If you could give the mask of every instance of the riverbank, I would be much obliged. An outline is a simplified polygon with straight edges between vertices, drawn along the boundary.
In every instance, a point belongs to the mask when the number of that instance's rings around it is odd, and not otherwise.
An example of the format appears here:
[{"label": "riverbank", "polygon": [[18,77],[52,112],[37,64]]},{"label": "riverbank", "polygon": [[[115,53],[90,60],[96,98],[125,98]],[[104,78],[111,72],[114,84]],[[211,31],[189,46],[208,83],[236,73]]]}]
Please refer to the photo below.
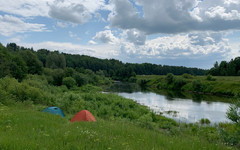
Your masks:
[{"label": "riverbank", "polygon": [[[1,95],[0,100],[1,103],[0,108],[0,149],[94,149],[181,149],[235,149],[239,139],[235,124],[220,124],[216,126],[209,126],[202,122],[204,124],[190,124],[178,123],[161,115],[157,115],[144,106],[140,105],[133,101],[114,94],[101,93],[101,88],[90,85],[86,85],[79,87],[74,87],[70,89],[64,86],[55,86],[49,85],[47,81],[39,75],[31,76],[20,82],[13,78],[7,77],[0,79],[0,91]],[[79,110],[86,109],[93,113],[96,118],[97,122],[93,123],[70,123],[70,120]],[[66,116],[65,118],[48,114],[41,111],[48,106],[58,106],[63,110]]]},{"label": "riverbank", "polygon": [[[0,140],[0,149],[32,149],[30,150],[47,149],[56,150],[67,149],[82,150],[80,149],[117,150],[122,150],[126,149],[137,150],[141,149],[148,150],[157,149],[155,150],[166,149],[180,149],[184,150],[201,149],[234,149],[234,147],[228,147],[221,143],[207,141],[210,140],[218,141],[213,136],[216,132],[214,128],[202,128],[199,130],[197,126],[190,127],[189,133],[183,133],[180,131],[187,128],[185,127],[174,128],[168,131],[166,130],[154,130],[140,127],[129,121],[125,120],[104,120],[100,118],[97,118],[97,122],[90,122],[70,123],[68,119],[69,115],[65,118],[58,116],[45,113],[38,110],[41,106],[36,106],[24,105],[19,103],[18,106],[0,106],[1,117]],[[198,137],[198,134],[203,134],[200,132],[209,132],[207,138]]]},{"label": "riverbank", "polygon": [[137,76],[137,80],[138,84],[155,92],[157,92],[161,90],[171,90],[187,92],[201,94],[215,95],[222,96],[227,96],[232,97],[240,94],[240,78],[239,76],[231,77],[223,76],[225,77],[217,76],[194,76],[187,74],[185,74],[181,76],[175,76],[171,74],[165,76],[149,75]]}]

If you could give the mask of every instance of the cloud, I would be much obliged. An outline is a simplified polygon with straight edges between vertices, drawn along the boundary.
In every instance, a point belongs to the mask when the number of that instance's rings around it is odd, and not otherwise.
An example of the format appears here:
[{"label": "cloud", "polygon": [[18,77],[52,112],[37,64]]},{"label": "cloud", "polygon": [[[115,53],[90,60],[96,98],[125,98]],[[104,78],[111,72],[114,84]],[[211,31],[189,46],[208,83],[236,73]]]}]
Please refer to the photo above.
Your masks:
[{"label": "cloud", "polygon": [[80,40],[82,39],[78,37],[76,33],[75,35],[74,33],[70,31],[68,32],[70,37],[78,40]]},{"label": "cloud", "polygon": [[226,13],[226,9],[224,7],[218,6],[216,7],[212,7],[208,9],[210,10],[205,12],[206,16],[208,16],[210,18],[219,18],[225,20],[240,20],[240,12],[239,14],[238,10],[231,10],[230,12]]},{"label": "cloud", "polygon": [[92,17],[93,16],[102,17],[99,15],[101,14],[96,11],[101,10],[105,10],[109,8],[107,6],[106,8],[105,0],[74,0],[70,1],[66,0],[56,0],[51,4],[49,4],[50,8],[49,13],[47,14],[53,18],[69,22],[78,24],[82,24],[88,22]]},{"label": "cloud", "polygon": [[143,45],[145,44],[146,36],[144,33],[134,29],[130,30],[127,30],[126,33],[127,37],[126,37],[128,41],[134,43],[136,45]]},{"label": "cloud", "polygon": [[0,0],[0,9],[2,12],[6,12],[8,13],[17,15],[25,17],[42,16],[48,16],[48,14],[49,8],[48,3],[52,3],[54,1],[52,0],[14,0],[8,1],[4,0]]},{"label": "cloud", "polygon": [[113,12],[109,15],[108,19],[113,27],[117,27],[123,29],[136,29],[143,32],[147,34],[166,33],[171,34],[196,31],[212,31],[235,30],[240,30],[240,3],[235,0],[228,0],[227,2],[223,0],[213,1],[187,0],[177,0],[165,1],[153,0],[149,1],[143,0],[137,0],[133,1],[125,0],[113,0],[111,1],[114,6]]},{"label": "cloud", "polygon": [[95,37],[93,37],[94,40],[98,40],[104,43],[113,44],[115,44],[119,42],[119,39],[113,35],[112,31],[110,30],[104,30],[106,31],[101,31],[97,33],[96,33]]},{"label": "cloud", "polygon": [[0,14],[0,34],[1,34],[5,36],[10,36],[16,33],[34,32],[40,32],[47,31],[46,26],[43,24],[29,23],[25,22],[21,19],[10,15],[6,15],[2,16]]},{"label": "cloud", "polygon": [[46,17],[52,17],[52,18],[70,22],[73,23],[81,24],[87,22],[97,11],[102,10],[111,10],[112,6],[105,4],[105,0],[51,0],[11,0],[11,2],[4,0],[0,0],[0,10],[3,12],[10,14],[18,15],[24,17],[35,17],[39,16]]},{"label": "cloud", "polygon": [[87,22],[88,20],[92,18],[91,14],[89,13],[85,7],[81,4],[72,4],[68,6],[62,6],[58,4],[53,4],[55,5],[51,5],[49,13],[49,15],[53,18],[65,21],[67,21],[78,24],[82,24]]},{"label": "cloud", "polygon": [[63,28],[67,28],[69,25],[69,23],[64,22],[60,22],[58,21],[56,25],[59,27]]},{"label": "cloud", "polygon": [[191,67],[195,67],[208,68],[212,67],[212,64],[217,60],[222,60],[233,53],[227,39],[223,38],[223,34],[214,32],[196,32],[194,33],[173,35],[158,37],[150,40],[146,40],[144,45],[135,45],[134,43],[126,42],[126,41],[121,43],[121,58],[128,62],[138,62],[140,63],[145,62],[149,62],[158,64],[179,65]]},{"label": "cloud", "polygon": [[96,45],[98,43],[92,40],[91,40],[87,43],[91,45]]}]

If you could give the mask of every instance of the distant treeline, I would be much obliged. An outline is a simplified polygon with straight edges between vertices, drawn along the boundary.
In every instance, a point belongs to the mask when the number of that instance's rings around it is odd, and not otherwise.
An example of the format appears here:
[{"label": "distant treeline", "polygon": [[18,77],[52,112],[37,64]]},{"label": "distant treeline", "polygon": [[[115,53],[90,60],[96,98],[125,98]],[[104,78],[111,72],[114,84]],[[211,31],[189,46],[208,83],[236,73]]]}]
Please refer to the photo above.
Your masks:
[{"label": "distant treeline", "polygon": [[210,74],[214,76],[240,76],[240,57],[236,57],[235,59],[231,59],[229,62],[225,61],[221,61],[221,62],[219,65],[218,62],[215,63],[213,68],[211,68],[208,72],[208,74]]},{"label": "distant treeline", "polygon": [[101,59],[84,55],[71,54],[61,53],[57,51],[50,51],[46,49],[41,49],[35,52],[32,48],[28,48],[20,47],[14,43],[10,43],[5,47],[0,44],[0,68],[1,70],[0,77],[10,74],[14,77],[20,79],[24,77],[24,74],[40,74],[43,72],[43,68],[56,69],[72,68],[78,72],[82,72],[82,70],[87,69],[91,70],[95,73],[103,75],[106,77],[110,77],[115,80],[128,81],[136,81],[135,75],[165,75],[169,73],[173,73],[175,75],[181,75],[185,73],[196,75],[205,75],[207,71],[202,69],[196,68],[189,68],[181,66],[175,66],[159,65],[147,63],[139,64],[124,63],[118,60],[112,59]]}]

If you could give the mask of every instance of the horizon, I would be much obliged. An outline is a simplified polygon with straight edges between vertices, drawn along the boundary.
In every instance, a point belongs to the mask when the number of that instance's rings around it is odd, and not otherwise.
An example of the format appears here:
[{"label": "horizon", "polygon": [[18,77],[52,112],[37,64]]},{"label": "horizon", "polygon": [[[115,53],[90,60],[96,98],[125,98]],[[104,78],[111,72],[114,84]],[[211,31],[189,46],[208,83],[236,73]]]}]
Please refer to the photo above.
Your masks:
[{"label": "horizon", "polygon": [[236,0],[195,0],[191,1],[187,0],[159,1],[155,0],[146,2],[142,0],[69,0],[45,0],[41,1],[33,0],[25,0],[21,1],[15,0],[11,3],[1,0],[0,11],[0,40],[5,47],[7,43],[15,43],[19,46],[30,48],[32,47],[35,51],[39,49],[46,49],[52,51],[57,50],[64,53],[85,55],[102,59],[115,59],[127,63],[150,63],[159,65],[180,66],[195,68],[208,69],[212,68],[215,62],[228,61],[240,55],[240,1]]}]

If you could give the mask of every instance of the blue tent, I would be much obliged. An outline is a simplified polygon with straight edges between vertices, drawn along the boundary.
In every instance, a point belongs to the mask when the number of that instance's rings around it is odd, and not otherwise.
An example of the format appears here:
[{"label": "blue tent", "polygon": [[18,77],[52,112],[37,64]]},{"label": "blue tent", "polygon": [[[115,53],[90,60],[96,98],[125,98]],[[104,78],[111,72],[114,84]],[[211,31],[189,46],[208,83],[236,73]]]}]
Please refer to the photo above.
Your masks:
[{"label": "blue tent", "polygon": [[63,117],[65,117],[64,113],[63,112],[60,108],[56,107],[49,107],[45,109],[44,108],[43,112],[47,112],[52,114],[59,115]]}]

